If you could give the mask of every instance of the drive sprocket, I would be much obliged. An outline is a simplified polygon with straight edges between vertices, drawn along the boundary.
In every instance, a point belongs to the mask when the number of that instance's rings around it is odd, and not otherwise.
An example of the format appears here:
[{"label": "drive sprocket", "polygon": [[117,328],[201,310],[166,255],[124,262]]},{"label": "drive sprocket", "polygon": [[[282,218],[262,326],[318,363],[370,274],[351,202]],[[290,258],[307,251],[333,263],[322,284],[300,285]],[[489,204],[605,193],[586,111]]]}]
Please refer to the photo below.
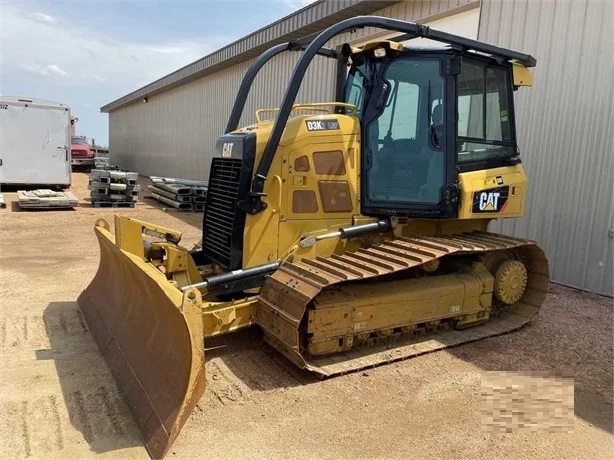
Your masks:
[{"label": "drive sprocket", "polygon": [[526,266],[521,261],[515,260],[507,260],[500,265],[495,274],[494,285],[494,293],[496,298],[507,305],[512,305],[520,300],[525,291],[528,277]]}]

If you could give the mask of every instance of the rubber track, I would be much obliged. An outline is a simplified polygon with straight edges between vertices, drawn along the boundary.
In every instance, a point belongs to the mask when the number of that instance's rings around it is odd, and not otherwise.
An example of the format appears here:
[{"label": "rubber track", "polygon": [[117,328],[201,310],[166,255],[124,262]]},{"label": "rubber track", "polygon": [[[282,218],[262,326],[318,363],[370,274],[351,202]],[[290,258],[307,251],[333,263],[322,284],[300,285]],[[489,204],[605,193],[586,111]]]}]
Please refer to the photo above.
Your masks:
[{"label": "rubber track", "polygon": [[[535,242],[487,232],[473,232],[444,236],[399,237],[379,245],[349,253],[284,264],[266,281],[259,294],[261,312],[256,320],[264,330],[267,341],[299,366],[322,376],[330,376],[390,362],[516,330],[526,324],[537,314],[546,295],[549,280],[548,263],[544,253]],[[415,337],[397,342],[356,349],[323,357],[305,356],[301,354],[299,326],[309,304],[323,289],[349,281],[366,279],[405,270],[448,255],[457,254],[473,254],[506,249],[518,249],[528,269],[528,282],[526,290],[522,298],[498,317],[492,318],[482,325],[463,330],[451,330],[424,337]]]}]

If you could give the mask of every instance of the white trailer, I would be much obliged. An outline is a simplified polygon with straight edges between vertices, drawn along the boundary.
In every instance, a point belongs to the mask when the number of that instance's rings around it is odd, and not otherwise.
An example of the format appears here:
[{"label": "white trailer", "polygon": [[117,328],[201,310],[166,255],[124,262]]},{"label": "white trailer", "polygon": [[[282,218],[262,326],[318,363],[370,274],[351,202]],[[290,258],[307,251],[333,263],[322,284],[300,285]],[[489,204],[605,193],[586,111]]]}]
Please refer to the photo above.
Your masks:
[{"label": "white trailer", "polygon": [[0,96],[0,184],[39,185],[69,187],[71,183],[70,133],[71,117],[69,106],[61,103],[39,99]]}]

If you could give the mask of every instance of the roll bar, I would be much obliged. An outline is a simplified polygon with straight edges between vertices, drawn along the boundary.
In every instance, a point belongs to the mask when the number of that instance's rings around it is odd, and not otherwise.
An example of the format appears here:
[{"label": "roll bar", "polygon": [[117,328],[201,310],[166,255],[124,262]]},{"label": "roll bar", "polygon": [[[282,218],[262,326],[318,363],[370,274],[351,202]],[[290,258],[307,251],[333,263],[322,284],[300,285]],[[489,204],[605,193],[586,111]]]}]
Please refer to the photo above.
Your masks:
[{"label": "roll bar", "polygon": [[[226,128],[225,133],[236,130],[244,109],[249,92],[255,78],[264,65],[271,59],[282,52],[289,51],[297,51],[304,50],[306,45],[312,41],[316,34],[313,34],[294,41],[284,43],[273,46],[259,56],[252,64],[247,71],[243,79],[237,94]],[[338,59],[339,55],[337,51],[325,48],[321,48],[317,54],[330,58]]]},{"label": "roll bar", "polygon": [[[318,34],[308,45],[295,67],[261,159],[253,178],[248,196],[240,205],[247,213],[255,214],[265,209],[266,205],[262,200],[265,181],[301,84],[309,64],[317,54],[333,57],[336,52],[322,48],[330,39],[350,29],[373,27],[404,33],[401,37],[397,37],[398,41],[420,37],[458,46],[466,50],[472,50],[490,55],[496,58],[507,60],[515,60],[527,67],[536,66],[536,59],[532,56],[463,37],[432,29],[425,25],[377,16],[357,16],[339,22]],[[227,128],[236,129],[240,117],[250,88],[256,75],[265,63],[277,54],[290,49],[302,49],[311,36],[273,47],[261,55],[252,65],[245,76],[238,94]],[[344,58],[337,53],[336,58]],[[340,70],[338,66],[337,72],[339,77]]]},{"label": "roll bar", "polygon": [[[248,95],[254,80],[262,68],[269,60],[285,51],[304,51],[306,45],[310,43],[318,35],[315,33],[291,42],[287,42],[275,45],[264,52],[254,61],[245,74],[237,94],[225,131],[226,134],[237,129],[241,117],[243,113]],[[347,56],[343,56],[339,51],[326,48],[321,48],[317,54],[328,58],[333,58],[338,60],[337,73],[337,83],[336,94],[340,94],[345,80],[345,72],[347,61]],[[411,34],[405,34],[392,38],[389,40],[400,42],[415,37]]]}]

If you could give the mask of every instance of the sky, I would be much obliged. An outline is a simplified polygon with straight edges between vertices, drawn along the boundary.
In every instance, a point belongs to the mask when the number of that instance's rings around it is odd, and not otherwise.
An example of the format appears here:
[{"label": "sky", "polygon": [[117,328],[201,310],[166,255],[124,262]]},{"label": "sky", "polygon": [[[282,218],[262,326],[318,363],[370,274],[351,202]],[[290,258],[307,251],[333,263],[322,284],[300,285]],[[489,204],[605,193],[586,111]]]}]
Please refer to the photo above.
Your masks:
[{"label": "sky", "polygon": [[44,99],[69,104],[72,114],[78,116],[77,133],[96,140],[97,145],[108,145],[108,115],[100,112],[100,107],[214,51],[309,4],[314,0],[174,0],[53,0],[0,0],[0,94],[5,95]]}]

